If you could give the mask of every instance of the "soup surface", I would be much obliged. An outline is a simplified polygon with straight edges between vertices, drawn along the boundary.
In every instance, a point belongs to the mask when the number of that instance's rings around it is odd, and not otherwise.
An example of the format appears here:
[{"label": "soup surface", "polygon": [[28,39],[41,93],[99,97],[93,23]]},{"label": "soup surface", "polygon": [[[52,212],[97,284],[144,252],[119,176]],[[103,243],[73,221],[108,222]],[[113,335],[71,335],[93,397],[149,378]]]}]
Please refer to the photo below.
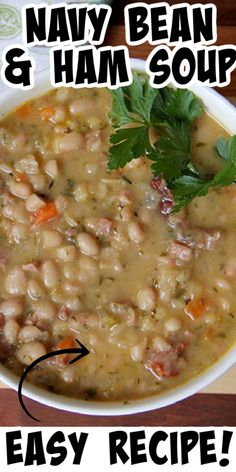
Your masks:
[{"label": "soup surface", "polygon": [[[90,354],[77,363],[70,365],[71,355],[61,355],[40,363],[29,375],[28,380],[52,391],[79,398],[101,400],[127,400],[153,395],[172,388],[198,375],[226,352],[236,339],[236,219],[235,214],[236,186],[210,191],[207,197],[197,198],[184,210],[174,215],[164,216],[160,210],[160,200],[165,190],[163,181],[159,178],[152,178],[149,162],[143,157],[133,161],[120,171],[108,172],[106,167],[110,131],[107,116],[111,106],[111,98],[108,91],[100,89],[92,90],[58,89],[27,103],[4,118],[0,124],[0,184],[1,188],[0,235],[0,360],[9,368],[20,376],[27,365],[48,352],[76,346],[76,337],[89,349]],[[217,139],[228,133],[205,114],[195,122],[192,131],[192,160],[205,174],[215,172],[220,168],[219,159],[215,157],[214,146]]]}]

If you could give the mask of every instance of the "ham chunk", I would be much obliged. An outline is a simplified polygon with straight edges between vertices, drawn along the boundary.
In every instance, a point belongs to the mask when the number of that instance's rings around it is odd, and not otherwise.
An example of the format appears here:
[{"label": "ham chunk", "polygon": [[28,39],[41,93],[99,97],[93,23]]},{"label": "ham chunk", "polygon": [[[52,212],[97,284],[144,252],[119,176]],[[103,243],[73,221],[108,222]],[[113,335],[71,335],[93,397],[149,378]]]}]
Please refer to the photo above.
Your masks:
[{"label": "ham chunk", "polygon": [[22,269],[27,272],[38,273],[39,273],[41,266],[41,262],[36,260],[34,260],[30,262],[22,265]]},{"label": "ham chunk", "polygon": [[86,220],[85,225],[88,230],[98,237],[102,237],[102,236],[106,237],[110,236],[114,228],[114,225],[113,221],[109,218],[105,217],[99,218],[91,217]]},{"label": "ham chunk", "polygon": [[159,177],[154,177],[151,181],[151,186],[153,189],[158,191],[161,197],[159,204],[160,213],[164,216],[168,216],[171,212],[172,209],[174,205],[174,201],[173,196],[171,192],[166,185],[165,181],[163,178]]},{"label": "ham chunk", "polygon": [[145,365],[147,369],[151,371],[152,374],[160,379],[172,377],[177,376],[182,368],[183,368],[186,362],[184,358],[186,347],[186,342],[181,342],[174,346],[173,346],[171,350],[167,351],[154,351],[150,356],[147,361]]},{"label": "ham chunk", "polygon": [[169,254],[173,257],[179,259],[184,262],[187,262],[191,260],[193,255],[193,251],[192,248],[183,243],[177,241],[173,241],[171,244]]},{"label": "ham chunk", "polygon": [[0,248],[0,268],[3,269],[4,269],[8,260],[10,256],[9,252],[8,250],[4,248]]}]

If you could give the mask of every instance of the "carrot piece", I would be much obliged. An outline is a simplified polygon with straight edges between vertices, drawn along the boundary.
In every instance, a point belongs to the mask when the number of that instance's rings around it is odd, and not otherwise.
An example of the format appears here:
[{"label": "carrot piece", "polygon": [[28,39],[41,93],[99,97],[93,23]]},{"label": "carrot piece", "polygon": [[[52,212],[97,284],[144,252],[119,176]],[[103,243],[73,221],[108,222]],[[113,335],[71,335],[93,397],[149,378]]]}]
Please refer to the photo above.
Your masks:
[{"label": "carrot piece", "polygon": [[185,308],[185,313],[193,320],[194,320],[202,316],[204,312],[205,312],[208,305],[207,299],[201,298],[196,298],[198,299],[190,300],[188,303]]},{"label": "carrot piece", "polygon": [[164,377],[166,376],[165,371],[163,365],[158,362],[153,362],[152,364],[152,368],[155,373],[160,377]]},{"label": "carrot piece", "polygon": [[21,106],[21,107],[17,109],[17,113],[19,114],[21,118],[26,118],[30,115],[31,111],[31,108],[29,104],[27,103]]},{"label": "carrot piece", "polygon": [[215,332],[215,330],[211,325],[207,330],[205,335],[204,338],[206,340],[210,339],[214,336]]},{"label": "carrot piece", "polygon": [[44,108],[40,110],[40,117],[42,121],[47,121],[47,122],[51,120],[54,114],[54,108],[52,107],[47,107],[49,108]]},{"label": "carrot piece", "polygon": [[[74,347],[75,347],[75,345],[74,338],[71,336],[67,336],[56,344],[55,349],[55,350],[70,349]],[[56,357],[57,363],[57,364],[62,366],[68,364],[73,355],[74,354],[61,354]]]},{"label": "carrot piece", "polygon": [[27,174],[23,173],[17,173],[16,177],[16,181],[19,182],[23,183],[27,183],[29,182]]},{"label": "carrot piece", "polygon": [[34,212],[32,214],[32,223],[35,224],[40,224],[45,223],[50,220],[56,218],[58,215],[57,207],[56,207],[55,203],[51,202],[46,204],[45,205]]},{"label": "carrot piece", "polygon": [[72,336],[67,336],[57,343],[55,347],[56,350],[67,349],[73,348],[75,345],[74,341],[74,337]]}]

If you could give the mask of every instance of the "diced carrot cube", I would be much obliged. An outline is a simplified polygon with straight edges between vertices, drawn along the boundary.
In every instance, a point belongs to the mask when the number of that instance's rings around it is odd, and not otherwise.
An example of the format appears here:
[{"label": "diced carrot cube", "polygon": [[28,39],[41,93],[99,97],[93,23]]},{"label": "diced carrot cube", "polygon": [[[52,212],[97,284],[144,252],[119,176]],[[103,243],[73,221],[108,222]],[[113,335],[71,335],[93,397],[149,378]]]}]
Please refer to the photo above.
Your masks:
[{"label": "diced carrot cube", "polygon": [[32,214],[32,223],[35,224],[40,224],[45,223],[57,217],[58,215],[57,207],[56,207],[55,203],[51,202],[44,205],[44,206],[40,208]]},{"label": "diced carrot cube", "polygon": [[27,103],[21,106],[21,107],[17,109],[17,113],[19,114],[21,118],[26,118],[30,115],[31,111],[31,107],[30,104]]},{"label": "diced carrot cube", "polygon": [[[55,349],[57,351],[64,349],[71,349],[76,346],[75,345],[74,338],[71,336],[67,336],[56,344]],[[69,363],[69,362],[72,357],[70,357],[74,354],[62,354],[57,356],[57,364],[61,365],[64,364],[64,365]]]},{"label": "diced carrot cube", "polygon": [[16,176],[16,181],[19,182],[23,183],[27,183],[29,182],[27,174],[23,173],[18,173]]},{"label": "diced carrot cube", "polygon": [[194,320],[202,316],[206,310],[206,309],[208,305],[207,300],[206,300],[203,298],[196,298],[198,299],[190,300],[188,303],[185,308],[185,313],[193,320]]}]

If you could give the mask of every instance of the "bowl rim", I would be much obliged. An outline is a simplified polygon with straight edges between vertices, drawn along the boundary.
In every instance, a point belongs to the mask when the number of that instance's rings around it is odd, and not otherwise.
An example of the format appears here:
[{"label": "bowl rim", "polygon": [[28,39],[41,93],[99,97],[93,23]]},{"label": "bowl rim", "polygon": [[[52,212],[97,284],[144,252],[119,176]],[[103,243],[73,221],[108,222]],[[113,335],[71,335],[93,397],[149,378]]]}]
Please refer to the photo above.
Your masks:
[{"label": "bowl rim", "polygon": [[[184,383],[168,391],[151,396],[136,400],[122,401],[111,401],[107,402],[99,401],[89,401],[72,398],[66,396],[53,393],[24,381],[23,395],[47,406],[70,412],[96,416],[118,416],[140,413],[165,407],[180,401],[196,393],[218,378],[230,368],[235,363],[236,357],[236,344],[231,346],[223,356],[196,377],[188,380]],[[202,99],[207,110],[209,108],[210,115],[219,122],[232,133],[236,133],[236,108],[226,99],[214,90],[207,87],[202,87],[198,85],[193,85],[188,89],[191,90]],[[3,93],[0,100],[3,104],[3,109],[12,110],[25,101],[39,96],[53,88],[50,83],[49,71],[47,70],[37,74],[35,88],[27,91],[10,89]],[[0,379],[10,387],[17,391],[18,389],[19,378],[0,363]],[[132,69],[145,73],[145,60],[133,59],[131,61]],[[225,110],[227,112],[223,124],[221,120]],[[9,105],[13,100],[14,106]],[[2,118],[6,112],[1,113]]]}]

